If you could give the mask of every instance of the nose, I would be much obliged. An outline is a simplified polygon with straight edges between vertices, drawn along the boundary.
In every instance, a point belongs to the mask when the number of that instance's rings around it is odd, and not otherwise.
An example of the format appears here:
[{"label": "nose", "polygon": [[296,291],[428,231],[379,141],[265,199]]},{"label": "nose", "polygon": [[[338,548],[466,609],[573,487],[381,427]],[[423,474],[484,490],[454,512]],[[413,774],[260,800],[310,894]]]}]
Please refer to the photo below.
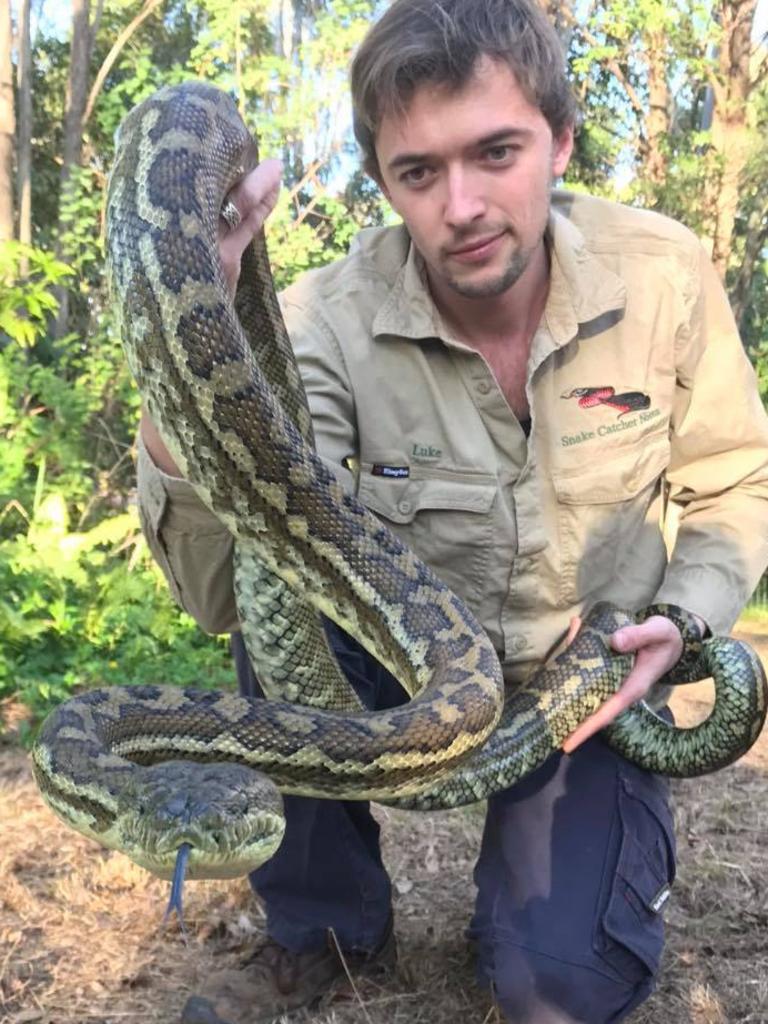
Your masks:
[{"label": "nose", "polygon": [[446,179],[445,212],[446,223],[453,228],[459,228],[464,227],[483,217],[486,211],[486,202],[476,178],[463,167],[457,166],[449,169]]}]

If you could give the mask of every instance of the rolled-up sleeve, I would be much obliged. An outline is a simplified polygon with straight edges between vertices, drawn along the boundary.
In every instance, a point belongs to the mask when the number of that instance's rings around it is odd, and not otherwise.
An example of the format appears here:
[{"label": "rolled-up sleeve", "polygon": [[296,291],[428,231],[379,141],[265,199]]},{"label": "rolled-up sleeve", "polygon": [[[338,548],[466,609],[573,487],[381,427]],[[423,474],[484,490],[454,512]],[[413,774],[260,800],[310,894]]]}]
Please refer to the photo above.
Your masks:
[{"label": "rolled-up sleeve", "polygon": [[[158,468],[139,436],[137,467],[139,517],[149,548],[167,580],[174,599],[209,633],[233,632],[240,628],[233,590],[233,539],[228,530],[198,498],[193,488],[186,480],[168,475]],[[348,492],[355,489],[353,471],[355,449],[354,404],[347,384],[340,350],[332,334],[316,311],[310,311],[303,302],[283,300],[284,315],[291,336],[313,419],[318,454]]]},{"label": "rolled-up sleeve", "polygon": [[671,500],[678,510],[677,534],[668,569],[656,600],[675,603],[701,615],[716,632],[729,631],[768,564],[768,421],[759,394],[755,374],[745,354],[724,290],[706,254],[702,250],[692,278],[690,321],[678,338],[677,383],[670,462],[667,474]]},{"label": "rolled-up sleeve", "polygon": [[233,593],[232,537],[228,530],[201,501],[186,480],[170,476],[156,466],[143,443],[139,437],[137,464],[137,497],[140,522],[150,550],[166,579],[174,599],[209,633],[231,632],[240,628]]}]

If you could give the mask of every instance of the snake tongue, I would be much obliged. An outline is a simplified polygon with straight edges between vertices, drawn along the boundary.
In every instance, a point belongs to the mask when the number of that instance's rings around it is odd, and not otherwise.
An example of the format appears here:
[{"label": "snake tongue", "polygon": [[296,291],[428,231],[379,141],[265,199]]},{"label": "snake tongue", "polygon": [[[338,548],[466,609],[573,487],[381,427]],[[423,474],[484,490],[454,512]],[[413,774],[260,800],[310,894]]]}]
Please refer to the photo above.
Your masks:
[{"label": "snake tongue", "polygon": [[192,848],[191,844],[185,842],[178,847],[169,901],[163,919],[164,925],[172,913],[176,912],[182,934],[187,935],[183,917],[182,895],[188,859]]}]

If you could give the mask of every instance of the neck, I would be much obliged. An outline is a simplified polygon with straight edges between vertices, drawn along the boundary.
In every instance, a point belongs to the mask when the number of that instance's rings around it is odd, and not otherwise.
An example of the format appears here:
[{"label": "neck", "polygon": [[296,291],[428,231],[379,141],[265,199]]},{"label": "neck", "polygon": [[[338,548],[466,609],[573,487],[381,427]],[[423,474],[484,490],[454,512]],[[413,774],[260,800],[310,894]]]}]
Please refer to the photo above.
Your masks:
[{"label": "neck", "polygon": [[500,295],[480,298],[465,297],[454,290],[444,281],[437,278],[427,269],[430,291],[437,307],[446,323],[460,340],[474,348],[482,349],[484,345],[494,340],[505,341],[516,339],[530,343],[542,317],[548,296],[550,275],[548,252],[543,239],[523,272],[516,282]]}]

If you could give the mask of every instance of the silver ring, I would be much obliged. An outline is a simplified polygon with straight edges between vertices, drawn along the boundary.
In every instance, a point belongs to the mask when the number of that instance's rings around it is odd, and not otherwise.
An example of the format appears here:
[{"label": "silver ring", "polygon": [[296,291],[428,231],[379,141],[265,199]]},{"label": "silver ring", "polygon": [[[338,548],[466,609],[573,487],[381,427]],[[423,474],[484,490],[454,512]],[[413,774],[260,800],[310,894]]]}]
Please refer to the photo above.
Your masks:
[{"label": "silver ring", "polygon": [[230,230],[236,229],[242,221],[242,217],[238,209],[231,199],[227,199],[221,209],[220,216],[226,223]]}]

